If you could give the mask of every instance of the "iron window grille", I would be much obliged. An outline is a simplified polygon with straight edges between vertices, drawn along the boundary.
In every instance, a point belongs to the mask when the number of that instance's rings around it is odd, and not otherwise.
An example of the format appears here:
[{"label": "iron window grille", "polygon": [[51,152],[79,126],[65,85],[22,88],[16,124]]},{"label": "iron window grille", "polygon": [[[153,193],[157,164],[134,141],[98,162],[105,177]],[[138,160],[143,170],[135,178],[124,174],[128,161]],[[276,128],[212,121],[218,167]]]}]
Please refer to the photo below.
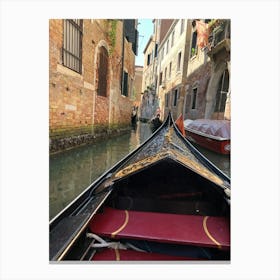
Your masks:
[{"label": "iron window grille", "polygon": [[64,66],[69,68],[79,73],[83,72],[82,71],[82,47],[83,25],[83,20],[79,19],[65,19],[64,22],[63,43],[62,52],[62,62]]}]

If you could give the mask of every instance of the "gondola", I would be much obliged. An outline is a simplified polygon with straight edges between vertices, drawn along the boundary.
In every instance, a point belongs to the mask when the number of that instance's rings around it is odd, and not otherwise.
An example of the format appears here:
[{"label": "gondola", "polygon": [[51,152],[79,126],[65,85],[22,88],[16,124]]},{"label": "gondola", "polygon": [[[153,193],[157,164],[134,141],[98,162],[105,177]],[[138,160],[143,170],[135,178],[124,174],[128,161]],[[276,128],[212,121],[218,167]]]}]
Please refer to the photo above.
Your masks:
[{"label": "gondola", "polygon": [[230,121],[226,120],[218,120],[202,119],[192,120],[186,119],[184,122],[184,127],[186,132],[186,136],[188,140],[201,146],[207,149],[223,155],[230,155]]},{"label": "gondola", "polygon": [[50,221],[49,228],[49,258],[51,262],[64,261],[86,261],[90,262],[111,261],[203,261],[211,260],[218,261],[230,261],[230,179],[195,149],[187,139],[183,138],[170,113],[163,124],[140,146],[115,165],[96,180],[69,205]]},{"label": "gondola", "polygon": [[160,119],[158,114],[156,117],[155,115],[155,117],[151,119],[150,124],[151,131],[154,132],[162,125],[162,121]]}]

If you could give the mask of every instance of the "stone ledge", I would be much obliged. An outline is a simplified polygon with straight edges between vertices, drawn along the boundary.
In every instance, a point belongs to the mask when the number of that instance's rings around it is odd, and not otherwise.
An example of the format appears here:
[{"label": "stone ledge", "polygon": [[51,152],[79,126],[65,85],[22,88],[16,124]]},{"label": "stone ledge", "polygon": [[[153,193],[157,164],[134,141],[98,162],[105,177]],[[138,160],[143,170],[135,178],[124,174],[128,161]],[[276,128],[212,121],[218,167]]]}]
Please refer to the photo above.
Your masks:
[{"label": "stone ledge", "polygon": [[49,142],[49,152],[50,154],[54,154],[81,146],[85,145],[89,145],[93,143],[97,142],[103,139],[107,139],[120,135],[124,134],[131,130],[131,126],[122,126],[120,127],[108,128],[103,130],[99,130],[97,133],[96,129],[94,134],[89,133],[85,133],[78,135],[65,136],[63,137],[54,136],[50,137]]}]

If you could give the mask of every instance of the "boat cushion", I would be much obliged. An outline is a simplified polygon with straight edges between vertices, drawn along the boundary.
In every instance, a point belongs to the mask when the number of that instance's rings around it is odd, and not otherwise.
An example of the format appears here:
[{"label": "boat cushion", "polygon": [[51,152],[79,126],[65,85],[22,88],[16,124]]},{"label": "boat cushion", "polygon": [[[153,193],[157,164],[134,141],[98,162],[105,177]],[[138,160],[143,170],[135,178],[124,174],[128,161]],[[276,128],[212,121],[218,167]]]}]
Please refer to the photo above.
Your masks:
[{"label": "boat cushion", "polygon": [[202,259],[190,258],[191,257],[174,256],[163,254],[144,252],[137,251],[131,250],[106,249],[105,249],[99,252],[98,252],[93,256],[92,260],[97,261],[127,261],[125,260],[134,261],[157,261],[162,260],[166,261],[187,260],[200,260]]},{"label": "boat cushion", "polygon": [[224,249],[230,249],[230,234],[229,221],[226,217],[221,217],[190,215],[184,215],[164,213],[147,212],[120,210],[109,208],[104,208],[104,212],[96,214],[90,222],[89,227],[91,232],[101,236],[115,238],[122,238],[141,239],[159,242],[209,247]]}]

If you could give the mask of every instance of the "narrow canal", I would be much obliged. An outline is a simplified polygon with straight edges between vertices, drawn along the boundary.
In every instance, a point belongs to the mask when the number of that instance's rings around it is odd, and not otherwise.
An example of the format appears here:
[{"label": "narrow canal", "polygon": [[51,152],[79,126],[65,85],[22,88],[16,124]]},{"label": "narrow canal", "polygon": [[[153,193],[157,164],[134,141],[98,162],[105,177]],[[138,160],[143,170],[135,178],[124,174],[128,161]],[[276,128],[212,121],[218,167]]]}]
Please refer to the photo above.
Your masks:
[{"label": "narrow canal", "polygon": [[[141,144],[144,141],[152,134],[150,127],[147,123],[138,122],[137,127],[126,134],[107,140],[103,140],[99,142],[88,146],[84,146],[58,154],[50,156],[49,167],[49,177],[50,181],[49,194],[49,214],[51,219],[65,207],[70,202],[97,178],[104,172]],[[226,174],[230,177],[230,158],[227,156],[219,155],[210,151],[201,148],[197,146],[198,149],[211,161]]]}]

